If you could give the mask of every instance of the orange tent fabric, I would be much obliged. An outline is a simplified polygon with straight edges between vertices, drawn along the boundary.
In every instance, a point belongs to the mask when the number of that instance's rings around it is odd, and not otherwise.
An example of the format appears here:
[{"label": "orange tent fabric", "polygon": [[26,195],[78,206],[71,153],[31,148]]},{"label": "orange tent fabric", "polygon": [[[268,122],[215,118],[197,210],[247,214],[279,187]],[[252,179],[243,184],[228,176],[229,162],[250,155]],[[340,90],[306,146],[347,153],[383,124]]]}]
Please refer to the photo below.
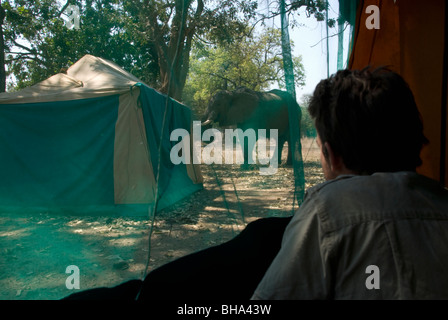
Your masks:
[{"label": "orange tent fabric", "polygon": [[[430,140],[430,144],[422,150],[423,165],[417,169],[420,173],[439,181],[446,186],[448,185],[448,161],[447,152],[448,148],[447,113],[447,48],[447,5],[445,0],[420,1],[416,0],[359,0],[353,47],[349,62],[349,69],[359,69],[368,65],[375,66],[386,66],[402,75],[412,89],[424,123],[426,137]],[[367,29],[366,20],[372,13],[365,9],[370,5],[376,5],[380,11],[380,24],[379,29]]]}]

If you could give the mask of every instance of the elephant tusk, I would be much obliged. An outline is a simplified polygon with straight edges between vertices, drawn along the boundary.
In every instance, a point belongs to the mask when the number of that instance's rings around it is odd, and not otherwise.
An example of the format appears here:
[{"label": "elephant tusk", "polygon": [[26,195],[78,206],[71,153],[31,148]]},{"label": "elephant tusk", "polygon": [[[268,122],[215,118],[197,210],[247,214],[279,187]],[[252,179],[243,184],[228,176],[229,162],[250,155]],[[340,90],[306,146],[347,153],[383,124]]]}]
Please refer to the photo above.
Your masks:
[{"label": "elephant tusk", "polygon": [[201,123],[201,126],[206,126],[212,123],[214,123],[212,122],[214,121],[209,119]]}]

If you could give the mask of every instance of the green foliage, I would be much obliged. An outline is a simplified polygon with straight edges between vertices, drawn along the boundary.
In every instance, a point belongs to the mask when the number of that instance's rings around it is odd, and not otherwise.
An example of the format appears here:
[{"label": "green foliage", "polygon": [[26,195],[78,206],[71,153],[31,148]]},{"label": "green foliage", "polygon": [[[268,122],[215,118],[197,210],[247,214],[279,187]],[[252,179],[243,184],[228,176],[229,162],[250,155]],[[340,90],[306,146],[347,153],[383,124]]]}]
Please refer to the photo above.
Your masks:
[{"label": "green foliage", "polygon": [[302,137],[316,137],[317,133],[312,119],[307,108],[301,107],[302,112],[301,127],[301,133]]},{"label": "green foliage", "polygon": [[303,95],[302,99],[300,104],[302,113],[301,126],[301,133],[302,137],[316,137],[317,135],[316,128],[315,130],[314,122],[311,117],[309,113],[308,108],[311,97],[311,95]]},{"label": "green foliage", "polygon": [[[273,87],[285,88],[282,56],[281,51],[281,35],[278,29],[266,28],[256,35],[250,34],[247,29],[240,35],[239,40],[232,43],[224,43],[220,45],[208,45],[200,42],[194,47],[190,62],[190,72],[184,92],[183,99],[186,103],[194,108],[197,114],[203,113],[211,96],[219,90],[233,90],[239,87],[244,86],[257,91],[263,91]],[[301,57],[294,57],[295,76],[297,88],[304,85],[305,73]]]},{"label": "green foliage", "polygon": [[[254,35],[248,31],[248,25],[254,26],[253,19],[261,16],[257,10],[258,2],[254,0],[132,0],[66,0],[62,1],[46,0],[3,0],[1,6],[5,9],[6,17],[3,25],[7,74],[14,76],[15,84],[8,83],[9,90],[22,88],[47,78],[72,64],[86,54],[96,55],[113,61],[156,89],[165,90],[172,73],[171,85],[177,88],[173,95],[179,100],[189,72],[189,81],[183,96],[186,103],[203,107],[214,91],[224,88],[231,89],[241,85],[260,90],[275,86],[284,88],[280,39],[280,30],[268,30],[264,34]],[[326,7],[324,0],[304,1],[290,1],[287,8],[290,13],[297,12],[298,8],[305,7],[307,15],[320,19]],[[66,8],[70,3],[79,7],[81,20],[79,29],[68,29],[64,22],[67,17]],[[300,57],[293,57],[297,87],[303,85],[304,72]]]},{"label": "green foliage", "polygon": [[156,48],[158,65],[160,70],[159,77],[160,83],[159,90],[177,99],[181,99],[182,94],[189,70],[190,54],[194,39],[204,37],[213,42],[220,43],[233,42],[236,36],[245,26],[246,22],[254,17],[257,6],[257,0],[154,0],[152,1],[145,1],[123,2],[130,7],[134,7],[139,11],[135,29],[145,41],[152,42]]},{"label": "green foliage", "polygon": [[[189,69],[189,57],[193,36],[201,37],[206,34],[209,40],[220,43],[231,43],[245,26],[247,21],[254,17],[257,4],[256,0],[169,0],[139,1],[117,0],[54,1],[48,0],[35,1],[23,0],[13,0],[2,3],[6,11],[5,34],[8,73],[15,76],[17,89],[33,84],[50,76],[87,54],[93,54],[113,61],[157,89],[166,90],[170,66],[174,67],[172,86],[177,89],[174,93],[175,98],[181,92]],[[65,9],[68,4],[74,4],[80,9],[81,23],[79,30],[70,30],[64,25]]]},{"label": "green foliage", "polygon": [[[328,9],[328,4],[327,0],[291,0],[287,8],[287,12],[294,12],[298,14],[300,8],[304,8],[304,11],[307,17],[313,16],[318,21],[324,21],[326,17],[326,12]],[[328,26],[333,28],[336,24],[336,19],[328,19]]]},{"label": "green foliage", "polygon": [[36,83],[47,78],[74,63],[86,54],[92,54],[113,61],[146,82],[150,85],[155,85],[158,74],[158,67],[155,63],[155,54],[153,44],[146,42],[142,42],[135,38],[128,27],[133,17],[119,8],[120,1],[100,0],[96,1],[74,2],[80,9],[80,29],[69,29],[65,24],[64,18],[66,14],[63,6],[55,1],[23,1],[7,2],[3,4],[6,10],[5,33],[8,73],[14,75],[17,83],[14,89],[19,89]]}]

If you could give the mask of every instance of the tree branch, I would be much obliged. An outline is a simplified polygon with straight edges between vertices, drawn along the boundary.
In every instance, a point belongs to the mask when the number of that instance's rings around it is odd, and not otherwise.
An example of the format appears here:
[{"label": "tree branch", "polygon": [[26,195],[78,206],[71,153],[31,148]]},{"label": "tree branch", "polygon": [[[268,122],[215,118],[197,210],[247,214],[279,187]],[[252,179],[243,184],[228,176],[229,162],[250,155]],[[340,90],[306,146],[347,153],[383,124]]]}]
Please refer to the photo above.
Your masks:
[{"label": "tree branch", "polygon": [[64,11],[65,13],[65,11],[70,4],[70,0],[68,0],[65,5],[64,5],[60,11],[56,16],[57,18],[61,18],[59,17],[61,16]]},{"label": "tree branch", "polygon": [[31,49],[20,44],[15,40],[13,40],[13,44],[18,47],[22,49],[26,50],[31,54],[37,55],[37,53],[36,49]]},{"label": "tree branch", "polygon": [[29,59],[37,62],[41,64],[44,64],[44,61],[37,57],[37,56],[30,53],[16,52],[7,52],[10,54],[14,54],[17,56],[15,57],[11,57],[13,58],[9,60],[12,61],[18,61],[24,59]]},{"label": "tree branch", "polygon": [[220,79],[227,81],[234,85],[236,87],[238,86],[236,82],[229,78],[222,76],[218,74],[207,72],[208,73],[204,73],[207,75],[219,78]]},{"label": "tree branch", "polygon": [[316,46],[320,43],[328,38],[331,38],[337,36],[342,33],[345,32],[346,29],[349,24],[350,23],[346,23],[343,30],[340,32],[328,36],[323,38],[315,44],[310,47],[312,48]]}]

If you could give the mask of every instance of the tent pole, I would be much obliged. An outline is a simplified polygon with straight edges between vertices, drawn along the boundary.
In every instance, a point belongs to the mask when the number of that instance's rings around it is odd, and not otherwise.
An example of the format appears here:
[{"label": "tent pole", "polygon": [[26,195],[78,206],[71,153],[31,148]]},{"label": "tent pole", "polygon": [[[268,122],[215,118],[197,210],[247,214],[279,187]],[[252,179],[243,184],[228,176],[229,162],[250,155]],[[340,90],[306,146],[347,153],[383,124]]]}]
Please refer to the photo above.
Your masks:
[{"label": "tent pole", "polygon": [[446,179],[447,155],[446,142],[447,144],[447,98],[448,76],[448,61],[447,57],[448,53],[448,42],[446,38],[448,34],[448,6],[445,2],[444,31],[444,49],[442,73],[442,85],[441,108],[441,129],[440,144],[441,142],[440,151],[440,182],[444,185],[447,183]]}]

